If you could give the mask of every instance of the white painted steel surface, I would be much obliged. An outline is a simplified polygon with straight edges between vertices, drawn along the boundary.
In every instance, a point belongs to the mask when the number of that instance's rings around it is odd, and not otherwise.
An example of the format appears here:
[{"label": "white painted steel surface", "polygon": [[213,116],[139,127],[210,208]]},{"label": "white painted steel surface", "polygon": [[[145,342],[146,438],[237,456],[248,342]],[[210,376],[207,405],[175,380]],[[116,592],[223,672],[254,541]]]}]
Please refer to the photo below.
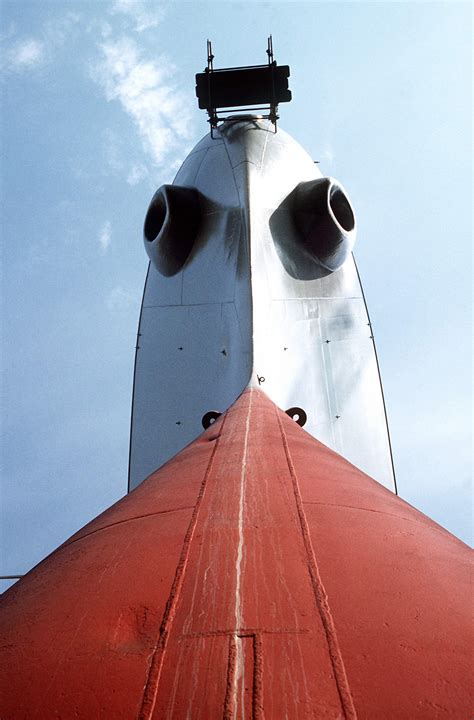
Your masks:
[{"label": "white painted steel surface", "polygon": [[[199,191],[202,218],[196,242],[182,270],[172,277],[163,277],[151,265],[145,287],[137,350],[130,453],[130,489],[138,484],[202,432],[201,417],[210,410],[225,411],[249,383],[258,383],[257,376],[266,378],[260,387],[284,410],[297,405],[307,412],[306,430],[392,490],[394,481],[388,433],[372,334],[354,262],[351,255],[340,270],[315,279],[299,280],[287,273],[288,253],[298,254],[299,240],[284,202],[299,183],[322,177],[310,156],[281,129],[275,134],[269,122],[249,120],[220,126],[213,139],[206,135],[184,162],[173,184],[194,187]],[[316,266],[309,276],[321,275]]]}]

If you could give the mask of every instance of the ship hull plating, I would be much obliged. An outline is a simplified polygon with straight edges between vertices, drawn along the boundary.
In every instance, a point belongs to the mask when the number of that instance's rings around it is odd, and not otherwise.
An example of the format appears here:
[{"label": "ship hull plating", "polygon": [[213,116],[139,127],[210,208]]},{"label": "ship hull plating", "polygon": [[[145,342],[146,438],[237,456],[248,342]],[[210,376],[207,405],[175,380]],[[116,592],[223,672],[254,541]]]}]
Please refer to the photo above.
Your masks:
[{"label": "ship hull plating", "polygon": [[[202,417],[210,411],[224,412],[249,384],[259,385],[282,410],[299,406],[307,415],[306,430],[389,488],[395,487],[384,405],[372,333],[358,275],[350,251],[355,236],[354,217],[349,233],[340,225],[341,215],[335,201],[344,191],[334,180],[330,184],[331,196],[327,219],[321,214],[313,219],[313,232],[303,216],[307,193],[301,191],[322,178],[316,164],[292,138],[280,130],[275,134],[272,124],[256,120],[222,125],[213,138],[206,136],[186,159],[175,180],[174,186],[192,188],[198,193],[201,219],[196,239],[183,267],[172,276],[165,276],[151,264],[144,292],[136,359],[130,457],[130,488],[135,487],[202,432]],[[315,248],[302,238],[298,228],[305,223],[316,237]],[[328,263],[336,266],[347,256],[343,266],[333,272]],[[328,222],[340,233],[334,236]],[[322,257],[318,259],[318,241]]]},{"label": "ship hull plating", "polygon": [[470,717],[469,548],[304,431],[259,390],[248,390],[214,425],[135,490],[80,531],[4,595],[1,614],[2,718],[164,719],[257,718],[350,718],[430,720],[434,717]]}]

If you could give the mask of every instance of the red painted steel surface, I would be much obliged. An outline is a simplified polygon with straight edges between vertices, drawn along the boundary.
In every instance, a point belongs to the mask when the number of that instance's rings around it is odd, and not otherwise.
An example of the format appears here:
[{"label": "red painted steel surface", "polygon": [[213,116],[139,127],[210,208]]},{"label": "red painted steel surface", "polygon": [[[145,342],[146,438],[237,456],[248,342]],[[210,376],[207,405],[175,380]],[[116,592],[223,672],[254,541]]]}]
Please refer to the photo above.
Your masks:
[{"label": "red painted steel surface", "polygon": [[2,718],[106,718],[175,719],[250,718],[362,718],[390,720],[470,717],[469,548],[310,436],[257,390],[249,390],[204,434],[133,492],[80,531],[3,596],[1,612]]}]

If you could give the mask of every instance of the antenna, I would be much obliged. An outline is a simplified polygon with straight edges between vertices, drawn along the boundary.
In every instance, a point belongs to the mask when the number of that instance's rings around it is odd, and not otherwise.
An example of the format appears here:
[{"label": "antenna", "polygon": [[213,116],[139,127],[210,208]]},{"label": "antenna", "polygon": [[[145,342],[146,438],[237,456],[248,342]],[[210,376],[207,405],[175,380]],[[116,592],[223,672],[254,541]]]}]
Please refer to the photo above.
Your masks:
[{"label": "antenna", "polygon": [[199,108],[207,110],[212,133],[219,121],[236,122],[241,118],[228,116],[241,112],[242,108],[262,114],[273,123],[277,132],[278,103],[291,101],[292,96],[288,86],[290,71],[289,66],[278,66],[274,58],[272,36],[270,35],[267,42],[267,51],[268,63],[264,65],[257,65],[215,69],[213,65],[214,56],[211,41],[207,39],[207,66],[203,73],[196,74],[196,92]]}]

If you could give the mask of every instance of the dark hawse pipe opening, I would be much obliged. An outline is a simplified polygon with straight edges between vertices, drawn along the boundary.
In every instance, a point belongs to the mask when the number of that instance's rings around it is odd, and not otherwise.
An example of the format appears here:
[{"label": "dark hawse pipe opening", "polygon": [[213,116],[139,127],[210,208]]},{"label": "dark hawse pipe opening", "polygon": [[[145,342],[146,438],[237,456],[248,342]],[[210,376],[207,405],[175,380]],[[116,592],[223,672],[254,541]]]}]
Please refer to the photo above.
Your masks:
[{"label": "dark hawse pipe opening", "polygon": [[336,185],[331,185],[329,191],[329,203],[332,211],[338,223],[340,224],[344,231],[349,232],[353,230],[355,225],[355,220],[353,212],[347,197],[340,187]]},{"label": "dark hawse pipe opening", "polygon": [[163,226],[166,216],[166,201],[162,187],[153,198],[146,215],[144,227],[144,237],[149,242],[153,242],[157,237]]},{"label": "dark hawse pipe opening", "polygon": [[345,262],[352,252],[356,235],[356,218],[350,202],[342,186],[334,178],[326,177],[299,183],[275,211],[270,218],[270,226],[276,249],[287,272],[296,279],[307,280],[320,278],[338,270]]},{"label": "dark hawse pipe opening", "polygon": [[152,263],[161,274],[168,277],[176,274],[184,265],[192,249],[198,231],[200,220],[200,215],[198,191],[194,188],[183,187],[175,185],[163,185],[157,191],[153,197],[148,209],[144,225],[144,235],[145,249]]},{"label": "dark hawse pipe opening", "polygon": [[327,177],[301,183],[295,188],[293,210],[295,223],[302,243],[307,252],[325,268],[330,271],[335,271],[342,266],[351,252],[355,241],[355,217],[349,200],[342,186],[335,179]]}]

